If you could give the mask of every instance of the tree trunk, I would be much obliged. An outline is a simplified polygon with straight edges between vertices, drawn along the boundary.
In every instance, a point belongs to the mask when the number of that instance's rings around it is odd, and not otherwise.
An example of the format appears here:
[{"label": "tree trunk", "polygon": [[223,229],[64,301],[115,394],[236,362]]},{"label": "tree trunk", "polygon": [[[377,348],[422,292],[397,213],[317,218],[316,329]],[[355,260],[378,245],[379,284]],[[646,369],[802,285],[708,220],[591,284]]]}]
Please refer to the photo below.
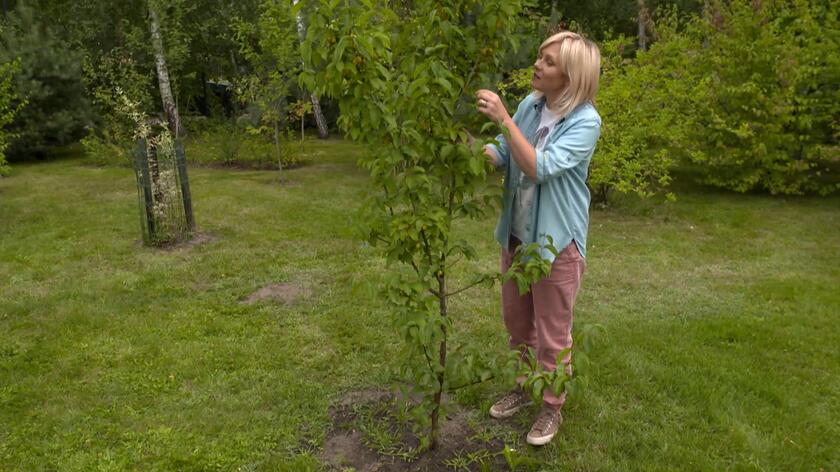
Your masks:
[{"label": "tree trunk", "polygon": [[206,71],[202,70],[200,77],[202,82],[202,95],[200,109],[202,115],[206,117],[210,117],[210,110],[208,93],[207,82],[207,78]]},{"label": "tree trunk", "polygon": [[240,72],[237,61],[236,60],[235,54],[233,50],[230,50],[230,57],[231,63],[236,74],[239,74]]},{"label": "tree trunk", "polygon": [[646,52],[647,46],[647,40],[645,24],[646,24],[647,16],[648,15],[644,0],[638,0],[638,5],[639,9],[638,14],[638,35],[639,49]]},{"label": "tree trunk", "polygon": [[149,6],[149,12],[150,28],[154,52],[156,69],[161,97],[166,118],[174,138],[177,138],[184,134],[177,106],[173,97],[164,51],[160,30],[160,25],[157,13],[151,4]]},{"label": "tree trunk", "polygon": [[557,8],[558,0],[552,0],[548,32],[551,34],[556,32],[555,30],[559,20],[558,15],[558,10]]},{"label": "tree trunk", "polygon": [[275,118],[273,127],[274,129],[274,137],[275,151],[278,161],[278,182],[283,183],[284,179],[283,170],[281,150],[280,144],[279,127],[279,122]]},{"label": "tree trunk", "polygon": [[329,137],[329,133],[325,117],[320,106],[319,100],[314,94],[310,94],[310,98],[313,106],[313,111],[318,129],[319,137],[321,139],[326,139]]},{"label": "tree trunk", "polygon": [[[434,395],[433,401],[434,405],[431,415],[431,427],[430,450],[437,447],[440,424],[440,412],[445,379],[447,350],[447,333],[444,326],[442,335],[442,339],[439,346],[439,364],[441,368],[441,372],[437,375],[438,388]],[[445,318],[448,314],[447,303],[445,274],[438,277],[439,302],[439,308],[441,316]],[[445,267],[444,263],[441,267]]]},{"label": "tree trunk", "polygon": [[[319,139],[326,139],[329,137],[329,133],[326,121],[319,103],[319,99],[314,94],[310,94],[310,99],[313,107],[313,111],[318,129]],[[302,44],[305,38],[305,28],[302,16],[299,11],[296,15],[296,22],[299,39]],[[299,0],[293,0],[293,4],[296,5]]]}]

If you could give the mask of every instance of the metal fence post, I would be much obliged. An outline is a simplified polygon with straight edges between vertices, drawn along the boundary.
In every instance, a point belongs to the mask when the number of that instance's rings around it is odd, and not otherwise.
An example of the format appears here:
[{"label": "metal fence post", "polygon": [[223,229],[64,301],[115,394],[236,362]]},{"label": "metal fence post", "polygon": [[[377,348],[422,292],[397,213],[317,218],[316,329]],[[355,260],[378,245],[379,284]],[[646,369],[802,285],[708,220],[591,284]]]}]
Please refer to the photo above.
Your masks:
[{"label": "metal fence post", "polygon": [[148,232],[148,239],[149,241],[154,239],[156,229],[153,208],[153,198],[149,171],[146,140],[140,138],[135,151],[135,168],[139,173],[140,181],[138,182],[143,195],[145,222],[145,228]]},{"label": "metal fence post", "polygon": [[188,227],[190,231],[195,231],[195,225],[191,201],[191,197],[188,178],[185,154],[182,141],[176,138],[175,147],[176,162],[180,187],[183,200],[183,206]]}]

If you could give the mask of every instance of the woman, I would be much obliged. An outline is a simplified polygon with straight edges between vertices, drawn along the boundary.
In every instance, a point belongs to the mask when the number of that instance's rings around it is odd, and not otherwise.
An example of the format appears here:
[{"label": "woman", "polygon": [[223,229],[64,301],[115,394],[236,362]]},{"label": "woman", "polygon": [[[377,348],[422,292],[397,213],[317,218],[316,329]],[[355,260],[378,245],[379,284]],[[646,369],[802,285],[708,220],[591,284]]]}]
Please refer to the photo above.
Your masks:
[{"label": "woman", "polygon": [[[546,39],[540,47],[531,84],[535,91],[523,100],[512,119],[497,95],[489,90],[480,90],[476,93],[478,110],[508,129],[510,137],[498,136],[499,145],[485,145],[485,152],[497,167],[505,168],[504,205],[495,235],[501,246],[501,269],[504,274],[510,267],[513,253],[519,244],[536,242],[545,247],[550,236],[559,252],[556,258],[546,249],[541,249],[541,256],[552,261],[551,274],[532,286],[528,294],[520,296],[514,281],[507,282],[502,289],[502,310],[511,348],[523,350],[523,356],[527,356],[527,347],[533,348],[542,367],[550,372],[556,368],[556,357],[560,351],[572,345],[572,310],[584,270],[590,196],[586,183],[589,164],[600,133],[601,120],[593,105],[599,79],[600,53],[595,44],[575,33],[561,32]],[[565,401],[565,392],[557,397],[547,387],[543,396],[543,406],[527,437],[528,444],[544,445],[554,437],[562,420],[560,410]],[[529,396],[520,388],[524,378],[519,378],[520,387],[506,395],[490,408],[491,417],[508,418],[529,403]],[[571,354],[562,360],[567,373],[571,374]]]}]

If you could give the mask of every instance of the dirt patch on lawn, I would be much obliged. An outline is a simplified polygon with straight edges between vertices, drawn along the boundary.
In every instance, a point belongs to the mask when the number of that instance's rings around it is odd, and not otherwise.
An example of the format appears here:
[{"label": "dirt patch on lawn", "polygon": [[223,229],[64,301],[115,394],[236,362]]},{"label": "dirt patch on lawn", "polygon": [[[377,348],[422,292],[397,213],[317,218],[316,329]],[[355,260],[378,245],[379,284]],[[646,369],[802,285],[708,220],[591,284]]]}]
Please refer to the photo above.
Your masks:
[{"label": "dirt patch on lawn", "polygon": [[217,240],[217,237],[207,232],[195,232],[191,238],[187,240],[179,241],[165,244],[157,247],[158,249],[169,252],[182,251],[187,251],[197,246],[209,243]]},{"label": "dirt patch on lawn", "polygon": [[482,470],[504,470],[506,466],[502,453],[505,444],[499,439],[488,439],[486,435],[478,436],[468,420],[468,412],[449,402],[450,413],[441,425],[437,447],[430,451],[419,452],[420,440],[412,431],[410,426],[399,420],[397,396],[394,392],[371,390],[348,393],[339,403],[330,409],[334,428],[327,434],[320,458],[329,470],[355,470],[361,472]]},{"label": "dirt patch on lawn", "polygon": [[292,283],[278,283],[265,286],[253,293],[243,301],[243,303],[250,304],[265,300],[269,300],[279,302],[285,304],[289,304],[293,303],[300,298],[308,296],[310,293],[309,289]]}]

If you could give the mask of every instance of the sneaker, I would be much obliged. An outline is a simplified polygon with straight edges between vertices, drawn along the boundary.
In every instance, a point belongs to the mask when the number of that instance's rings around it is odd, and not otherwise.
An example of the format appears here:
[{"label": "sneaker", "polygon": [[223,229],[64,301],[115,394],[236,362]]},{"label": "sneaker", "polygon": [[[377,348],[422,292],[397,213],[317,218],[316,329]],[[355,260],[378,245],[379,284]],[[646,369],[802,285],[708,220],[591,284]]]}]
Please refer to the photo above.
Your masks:
[{"label": "sneaker", "polygon": [[519,388],[504,396],[504,397],[492,405],[490,409],[490,415],[494,418],[500,419],[512,416],[522,408],[531,404],[532,404],[530,398]]},{"label": "sneaker", "polygon": [[546,444],[551,441],[557,432],[562,421],[562,416],[560,411],[544,405],[537,418],[533,426],[527,436],[527,443],[536,446],[541,446]]}]

